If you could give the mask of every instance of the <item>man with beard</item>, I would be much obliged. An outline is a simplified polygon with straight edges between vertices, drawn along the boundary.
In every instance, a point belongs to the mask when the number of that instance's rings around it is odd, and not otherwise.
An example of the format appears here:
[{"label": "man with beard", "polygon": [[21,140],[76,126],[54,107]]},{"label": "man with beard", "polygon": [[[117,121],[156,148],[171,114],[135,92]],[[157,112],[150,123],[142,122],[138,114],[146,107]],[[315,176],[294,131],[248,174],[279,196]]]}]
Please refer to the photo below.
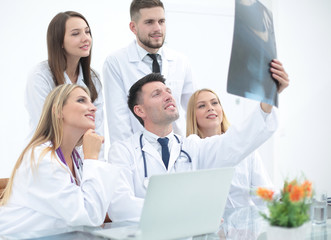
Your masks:
[{"label": "man with beard", "polygon": [[185,135],[185,112],[188,101],[195,88],[192,78],[191,67],[186,57],[174,51],[163,46],[166,34],[165,13],[163,3],[159,0],[133,0],[130,7],[130,11],[131,21],[129,25],[132,32],[136,35],[136,39],[128,46],[113,53],[108,56],[104,64],[103,70],[105,99],[110,142],[126,139],[139,130],[143,130],[142,126],[127,107],[126,102],[129,89],[137,80],[152,72],[160,72],[167,80],[166,84],[172,91],[174,99],[176,100],[181,117],[173,123],[174,132],[181,135]]}]

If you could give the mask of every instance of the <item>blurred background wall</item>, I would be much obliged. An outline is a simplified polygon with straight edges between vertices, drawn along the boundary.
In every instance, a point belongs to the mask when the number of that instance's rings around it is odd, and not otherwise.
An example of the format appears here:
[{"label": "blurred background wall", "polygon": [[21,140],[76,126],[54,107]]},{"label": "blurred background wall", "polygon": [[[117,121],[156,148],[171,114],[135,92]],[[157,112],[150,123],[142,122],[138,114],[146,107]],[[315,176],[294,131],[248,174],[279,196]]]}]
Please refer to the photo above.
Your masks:
[{"label": "blurred background wall", "polygon": [[[274,137],[264,144],[259,150],[267,169],[275,184],[279,187],[284,178],[304,174],[315,183],[318,188],[327,190],[331,195],[331,176],[328,171],[331,167],[331,110],[329,104],[331,100],[331,46],[331,33],[330,22],[331,2],[327,0],[315,0],[290,1],[276,0],[271,3],[265,1],[273,10],[278,55],[290,77],[290,87],[281,94],[278,112],[280,119],[280,126]],[[32,0],[0,0],[0,19],[1,33],[0,38],[1,106],[0,135],[0,177],[9,177],[12,168],[26,143],[26,137],[29,131],[28,118],[24,105],[24,92],[27,76],[33,67],[39,62],[47,59],[46,36],[47,27],[51,19],[60,11],[74,10],[83,14],[89,22],[93,35],[92,67],[102,75],[102,66],[107,55],[117,49],[125,46],[135,38],[129,29],[129,10],[130,0],[99,0],[95,1],[79,0],[60,0],[54,1]],[[190,59],[199,88],[206,87],[211,88],[219,94],[224,108],[232,123],[239,123],[258,103],[226,93],[226,83],[232,43],[234,20],[234,0],[164,0],[167,22],[167,32],[166,45],[186,54]],[[109,148],[107,126],[105,126],[106,139],[105,148],[106,157]]]}]

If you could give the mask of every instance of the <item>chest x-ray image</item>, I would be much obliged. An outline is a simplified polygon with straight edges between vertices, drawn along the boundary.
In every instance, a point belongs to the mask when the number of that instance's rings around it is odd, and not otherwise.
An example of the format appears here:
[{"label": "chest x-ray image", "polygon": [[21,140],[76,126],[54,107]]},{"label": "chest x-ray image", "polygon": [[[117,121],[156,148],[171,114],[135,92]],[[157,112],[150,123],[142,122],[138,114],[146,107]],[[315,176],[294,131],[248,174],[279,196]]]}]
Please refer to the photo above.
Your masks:
[{"label": "chest x-ray image", "polygon": [[278,102],[277,83],[271,76],[269,69],[271,60],[277,58],[275,37],[274,32],[272,13],[267,7],[260,2],[255,0],[235,0],[235,18],[233,42],[228,78],[227,91],[232,94],[255,100],[264,102],[278,107]]}]

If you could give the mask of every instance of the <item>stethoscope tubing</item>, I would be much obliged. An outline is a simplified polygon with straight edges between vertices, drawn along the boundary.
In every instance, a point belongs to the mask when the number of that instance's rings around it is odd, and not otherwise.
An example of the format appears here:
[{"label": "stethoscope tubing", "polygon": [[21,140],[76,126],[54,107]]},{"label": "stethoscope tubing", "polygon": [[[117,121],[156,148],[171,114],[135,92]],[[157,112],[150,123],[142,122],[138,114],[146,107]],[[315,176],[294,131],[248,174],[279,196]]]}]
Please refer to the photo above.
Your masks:
[{"label": "stethoscope tubing", "polygon": [[142,149],[143,148],[142,141],[143,134],[141,134],[140,137],[140,146],[142,154],[144,166],[144,177],[147,178],[148,178],[147,173],[147,167],[145,153]]},{"label": "stethoscope tubing", "polygon": [[[145,153],[143,150],[143,146],[142,142],[143,132],[140,136],[139,142],[140,140],[140,146],[143,159],[144,167],[144,178],[147,179],[148,179],[147,166],[146,158]],[[190,155],[185,151],[181,149],[180,153],[181,152],[182,152],[187,156],[190,163],[192,162]],[[178,143],[181,144],[180,140],[179,139],[176,135],[174,135]]]}]

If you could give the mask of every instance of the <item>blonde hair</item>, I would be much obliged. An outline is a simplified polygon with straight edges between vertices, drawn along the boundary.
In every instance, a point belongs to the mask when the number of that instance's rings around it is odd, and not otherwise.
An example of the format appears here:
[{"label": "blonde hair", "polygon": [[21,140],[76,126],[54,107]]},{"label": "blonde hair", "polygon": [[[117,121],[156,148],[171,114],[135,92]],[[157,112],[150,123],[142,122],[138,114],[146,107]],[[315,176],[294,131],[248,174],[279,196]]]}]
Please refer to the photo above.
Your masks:
[{"label": "blonde hair", "polygon": [[[32,138],[28,144],[24,149],[20,155],[14,167],[8,182],[7,186],[2,194],[2,198],[0,201],[0,206],[5,205],[8,201],[11,195],[12,191],[13,181],[17,170],[20,166],[26,153],[31,149],[31,157],[30,162],[32,170],[36,169],[38,165],[41,160],[47,153],[51,151],[53,157],[55,157],[55,150],[60,147],[63,137],[63,124],[61,114],[62,116],[62,110],[70,94],[74,89],[79,88],[83,89],[86,93],[90,96],[89,90],[81,86],[74,84],[62,84],[52,90],[45,100],[40,119],[35,132]],[[37,160],[37,165],[34,157],[34,149],[38,146],[49,141],[53,144],[49,147],[45,148]],[[82,141],[82,137],[77,144],[80,145]]]},{"label": "blonde hair", "polygon": [[223,116],[223,119],[221,125],[221,134],[225,133],[228,129],[230,125],[220,101],[219,98],[215,92],[209,89],[205,88],[203,89],[198,90],[194,93],[193,93],[189,100],[187,108],[187,112],[186,131],[186,136],[188,136],[192,134],[197,134],[200,138],[204,138],[201,131],[198,126],[197,122],[196,113],[196,105],[198,97],[198,95],[202,92],[209,92],[213,93],[216,97],[223,110],[222,112]]}]

